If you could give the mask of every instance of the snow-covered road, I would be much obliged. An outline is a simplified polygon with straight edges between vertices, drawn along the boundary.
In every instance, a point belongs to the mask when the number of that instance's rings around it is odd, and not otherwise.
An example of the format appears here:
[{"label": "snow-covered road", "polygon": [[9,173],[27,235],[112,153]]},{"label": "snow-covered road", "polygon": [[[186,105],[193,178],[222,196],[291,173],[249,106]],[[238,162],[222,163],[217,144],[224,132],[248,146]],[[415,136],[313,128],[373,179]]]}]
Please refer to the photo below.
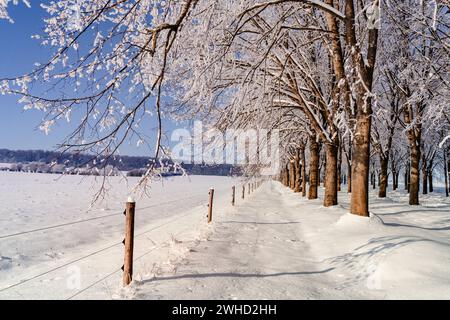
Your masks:
[{"label": "snow-covered road", "polygon": [[220,215],[220,220],[215,222],[215,231],[209,239],[192,249],[188,257],[178,266],[176,274],[163,276],[143,281],[136,287],[136,298],[147,299],[287,299],[291,298],[304,299],[343,297],[338,290],[328,290],[331,280],[328,275],[332,269],[315,260],[301,233],[301,217],[295,207],[287,205],[272,184],[266,184],[246,201],[225,215]]},{"label": "snow-covered road", "polygon": [[[208,239],[201,242],[180,244],[192,248],[173,262],[173,267],[163,274],[145,276],[134,284],[124,297],[143,299],[329,299],[450,298],[450,241],[448,230],[432,231],[425,236],[419,229],[390,224],[389,219],[399,219],[407,205],[388,210],[393,201],[389,199],[377,202],[377,209],[379,214],[368,219],[347,214],[344,207],[322,208],[320,201],[307,201],[276,182],[270,182],[265,184],[249,198],[216,218],[213,231]],[[423,216],[428,208],[419,207],[410,213],[413,222],[418,213]],[[429,221],[422,221],[423,225],[437,219],[439,215],[428,212]],[[342,192],[342,203],[348,201]]]}]

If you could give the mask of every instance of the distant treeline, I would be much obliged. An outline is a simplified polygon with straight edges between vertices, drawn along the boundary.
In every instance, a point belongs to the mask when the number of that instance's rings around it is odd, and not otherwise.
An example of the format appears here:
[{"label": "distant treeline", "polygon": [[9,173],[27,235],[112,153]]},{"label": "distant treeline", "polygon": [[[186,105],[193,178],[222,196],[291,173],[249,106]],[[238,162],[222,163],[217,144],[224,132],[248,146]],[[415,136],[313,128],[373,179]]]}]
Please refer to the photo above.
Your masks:
[{"label": "distant treeline", "polygon": [[[80,174],[98,174],[99,170],[107,169],[109,171],[113,170],[126,171],[132,176],[142,176],[145,172],[149,164],[153,159],[146,157],[124,156],[117,156],[106,161],[99,159],[93,160],[93,156],[88,154],[62,153],[52,151],[36,150],[17,150],[0,149],[0,163],[12,164],[12,165],[0,167],[0,170],[23,171],[29,172],[54,173],[70,172]],[[203,175],[219,175],[223,176],[234,175],[239,175],[241,172],[240,168],[232,165],[222,164],[217,165],[197,164],[183,164],[182,162],[181,166],[188,174]],[[163,160],[164,166],[167,166],[165,173],[169,175],[180,173],[180,169],[173,165],[172,161],[168,160]]]},{"label": "distant treeline", "polygon": [[[52,151],[36,150],[18,150],[16,151],[4,149],[0,149],[0,163],[33,163],[31,162],[49,164],[53,163],[62,164],[73,167],[78,167],[88,165],[95,165],[92,162],[92,155],[71,153],[60,153]],[[109,159],[108,160],[108,165],[111,165],[122,171],[129,171],[133,169],[145,167],[149,162],[149,157],[139,157],[121,156]]]}]

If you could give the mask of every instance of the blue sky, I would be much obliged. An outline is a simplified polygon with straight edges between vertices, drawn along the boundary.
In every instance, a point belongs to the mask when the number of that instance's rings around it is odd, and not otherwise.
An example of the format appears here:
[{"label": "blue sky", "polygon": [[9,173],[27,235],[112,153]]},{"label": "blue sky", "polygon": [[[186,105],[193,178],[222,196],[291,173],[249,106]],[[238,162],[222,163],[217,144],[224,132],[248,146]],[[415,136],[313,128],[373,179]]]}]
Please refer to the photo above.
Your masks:
[{"label": "blue sky", "polygon": [[[31,9],[22,4],[10,7],[10,16],[16,21],[12,24],[5,20],[0,20],[0,74],[0,78],[7,77],[13,77],[31,71],[35,62],[44,62],[48,60],[52,52],[46,47],[40,45],[39,40],[31,39],[31,35],[41,34],[44,27],[43,19],[47,14],[39,5],[39,1],[32,1]],[[56,125],[48,136],[38,129],[43,113],[35,110],[23,111],[22,107],[17,102],[17,97],[0,95],[0,148],[17,149],[38,149],[53,150],[64,138],[70,131],[70,125]],[[129,143],[120,148],[120,154],[149,156],[152,151],[143,147],[137,148],[135,143]],[[149,135],[154,136],[156,123],[149,120],[146,124],[149,128]],[[172,130],[176,125],[167,120],[165,130]],[[149,143],[153,148],[153,140]]]},{"label": "blue sky", "polygon": [[[0,54],[0,78],[14,76],[31,70],[34,62],[42,61],[48,56],[49,52],[39,45],[38,41],[31,39],[31,35],[37,33],[42,29],[43,23],[42,24],[43,11],[34,4],[33,9],[27,9],[24,5],[12,6],[10,12],[16,23],[12,24],[5,20],[0,20],[0,41],[1,45]],[[0,96],[0,148],[21,149],[51,149],[57,142],[56,136],[48,137],[36,130],[42,115],[37,111],[23,112],[21,108],[17,103],[17,97],[4,96]]]}]

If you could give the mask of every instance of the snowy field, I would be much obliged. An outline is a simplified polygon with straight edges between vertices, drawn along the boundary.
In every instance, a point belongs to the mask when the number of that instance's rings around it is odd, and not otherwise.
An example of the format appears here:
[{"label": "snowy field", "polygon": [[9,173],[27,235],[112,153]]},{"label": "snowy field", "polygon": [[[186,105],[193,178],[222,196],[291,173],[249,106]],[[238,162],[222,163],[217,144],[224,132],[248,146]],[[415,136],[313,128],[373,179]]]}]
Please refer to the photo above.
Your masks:
[{"label": "snowy field", "polygon": [[[422,197],[421,206],[411,207],[407,205],[407,195],[402,191],[388,193],[388,198],[381,200],[371,193],[371,219],[348,215],[348,196],[345,191],[339,194],[340,206],[324,209],[321,199],[309,201],[276,182],[267,182],[243,201],[240,197],[240,180],[223,177],[174,177],[153,185],[151,199],[137,199],[134,280],[129,288],[121,289],[121,267],[123,263],[123,201],[135,180],[111,179],[110,193],[106,201],[87,211],[93,192],[99,188],[93,177],[85,178],[70,176],[60,178],[54,175],[0,172],[0,193],[3,205],[0,210],[0,299],[213,299],[450,299],[450,200],[438,192]],[[216,191],[212,225],[206,223],[206,207],[208,188],[213,185]],[[231,187],[237,185],[237,206],[230,207]]]},{"label": "snowy field", "polygon": [[[124,220],[123,212],[129,189],[137,182],[137,178],[110,178],[108,198],[88,211],[94,193],[98,190],[101,181],[93,177],[65,176],[9,172],[0,172],[0,198],[3,204],[0,211],[0,299],[36,299],[47,298],[65,299],[98,282],[75,297],[108,299],[113,298],[121,283],[121,267],[123,263],[123,240]],[[151,198],[137,199],[135,242],[135,274],[155,267],[168,259],[168,250],[177,237],[181,238],[185,234],[195,238],[205,232],[208,195],[209,187],[215,186],[215,206],[230,204],[231,186],[237,181],[226,177],[191,176],[166,178],[161,182],[152,183]]]}]

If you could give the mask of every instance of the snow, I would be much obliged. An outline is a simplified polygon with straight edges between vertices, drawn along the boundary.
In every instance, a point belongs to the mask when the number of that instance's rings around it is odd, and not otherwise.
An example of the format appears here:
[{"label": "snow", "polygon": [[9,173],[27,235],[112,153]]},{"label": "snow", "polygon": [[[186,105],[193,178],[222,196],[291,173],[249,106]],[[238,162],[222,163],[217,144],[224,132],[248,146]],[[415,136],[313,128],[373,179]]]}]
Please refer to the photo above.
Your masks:
[{"label": "snow", "polygon": [[[389,191],[386,199],[377,199],[375,189],[371,195],[371,218],[349,215],[349,197],[345,191],[339,193],[340,206],[324,208],[321,199],[309,201],[276,182],[266,182],[257,190],[243,200],[239,196],[242,181],[233,178],[192,176],[191,181],[184,177],[174,177],[152,185],[152,199],[137,199],[134,278],[130,286],[122,288],[121,283],[123,256],[123,215],[2,239],[0,243],[0,299],[24,298],[83,299],[450,299],[450,200],[438,192],[422,197],[421,206],[407,206],[407,194],[402,191]],[[0,194],[9,203],[1,209],[0,236],[21,231],[123,211],[124,201],[128,197],[126,184],[117,177],[112,178],[112,191],[106,205],[98,206],[87,212],[93,179],[70,176],[55,180],[55,175],[1,172]],[[208,188],[215,185],[213,223],[206,223]],[[236,207],[230,205],[232,184],[237,186]],[[49,271],[53,271],[19,285],[4,289],[23,280]]]},{"label": "snow", "polygon": [[[0,172],[0,198],[4,204],[0,210],[0,299],[28,298],[33,299],[65,299],[117,269],[118,272],[84,293],[80,298],[110,299],[121,285],[121,274],[120,269],[123,263],[123,231],[125,218],[123,213],[129,191],[140,178],[130,178],[126,181],[119,177],[110,177],[109,195],[104,201],[88,211],[93,194],[97,191],[102,180],[94,177],[64,176],[15,172]],[[205,231],[200,227],[206,225],[206,218],[209,187],[212,181],[217,186],[215,190],[215,208],[230,201],[231,186],[236,183],[236,179],[225,177],[192,176],[166,178],[162,182],[154,182],[151,187],[151,199],[136,197],[135,259],[151,250],[146,259],[136,260],[135,270],[143,272],[157,263],[165,261],[170,244],[182,233],[190,234],[194,237],[200,237]],[[73,269],[81,274],[80,286],[70,287],[68,282],[74,274]],[[64,226],[5,238],[3,237],[7,235],[58,225]],[[37,278],[7,289],[6,288],[56,268],[56,270]],[[76,221],[81,221],[86,219],[96,219],[71,225],[64,225]],[[75,260],[93,254],[91,256],[76,262]],[[44,284],[47,290],[41,290]]]},{"label": "snow", "polygon": [[132,285],[134,294],[127,298],[150,299],[445,299],[450,298],[450,232],[448,208],[450,201],[438,196],[444,209],[437,210],[427,206],[411,207],[397,200],[405,195],[395,191],[393,197],[381,200],[372,195],[372,217],[366,218],[348,214],[348,196],[343,192],[339,194],[342,205],[332,208],[323,208],[321,200],[307,201],[276,182],[266,184],[243,203],[216,218],[214,232],[206,242],[196,243],[187,256],[183,257],[176,269],[163,275],[146,278]]}]

